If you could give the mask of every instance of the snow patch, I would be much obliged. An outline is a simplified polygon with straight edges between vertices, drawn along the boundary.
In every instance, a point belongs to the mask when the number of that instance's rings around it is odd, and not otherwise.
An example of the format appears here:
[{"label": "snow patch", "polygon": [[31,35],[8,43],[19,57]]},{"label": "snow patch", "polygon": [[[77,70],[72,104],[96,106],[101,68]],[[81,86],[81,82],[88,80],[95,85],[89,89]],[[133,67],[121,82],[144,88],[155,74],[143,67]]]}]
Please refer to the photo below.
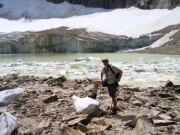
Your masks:
[{"label": "snow patch", "polygon": [[143,50],[149,48],[155,48],[163,46],[164,44],[168,42],[174,40],[169,38],[179,31],[180,30],[172,30],[172,31],[166,34],[161,38],[153,43],[153,44],[149,46],[136,49],[130,49],[122,52],[125,52],[138,51]]},{"label": "snow patch", "polygon": [[164,36],[158,40],[148,47],[149,48],[154,48],[159,47],[172,40],[172,39],[169,38],[175,34],[175,33],[179,31],[180,30],[175,30],[171,31],[170,33],[168,33]]},{"label": "snow patch", "polygon": [[[172,10],[163,9],[145,10],[138,9],[133,7],[126,9],[119,9],[111,10],[92,8],[87,8],[81,5],[73,5],[66,2],[57,5],[52,3],[47,3],[46,1],[38,0],[33,0],[29,1],[25,0],[0,0],[0,2],[5,6],[2,8],[0,8],[0,16],[4,16],[8,15],[14,18],[19,18],[24,13],[26,19],[26,15],[31,16],[32,18],[36,18],[39,20],[31,20],[26,21],[22,19],[14,21],[5,19],[0,17],[0,32],[7,33],[17,31],[21,32],[30,31],[38,31],[66,26],[72,29],[75,28],[87,28],[88,31],[97,32],[101,32],[110,34],[115,35],[124,35],[130,37],[137,38],[142,35],[148,34],[155,31],[162,29],[170,25],[180,24],[180,6]],[[41,19],[43,18],[50,18],[48,19]]]}]

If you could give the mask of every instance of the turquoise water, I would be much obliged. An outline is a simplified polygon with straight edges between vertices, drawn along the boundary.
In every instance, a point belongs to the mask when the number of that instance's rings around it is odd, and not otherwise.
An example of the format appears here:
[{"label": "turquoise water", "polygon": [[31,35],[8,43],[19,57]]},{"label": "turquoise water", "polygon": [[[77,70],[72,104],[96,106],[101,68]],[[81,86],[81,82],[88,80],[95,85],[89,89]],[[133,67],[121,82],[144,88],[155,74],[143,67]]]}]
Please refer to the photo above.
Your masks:
[{"label": "turquoise water", "polygon": [[121,82],[121,84],[136,86],[141,87],[147,87],[164,85],[167,80],[171,80],[175,84],[180,84],[180,55],[169,55],[147,54],[125,53],[78,53],[80,54],[74,53],[69,54],[0,54],[0,76],[4,76],[8,74],[16,73],[20,75],[48,76],[52,76],[57,77],[63,75],[70,79],[84,78],[86,77],[94,79],[100,79],[100,73],[103,67],[101,60],[101,58],[108,58],[110,61],[110,63],[120,68],[123,72],[123,76]]},{"label": "turquoise water", "polygon": [[0,63],[5,63],[15,61],[19,59],[23,59],[22,60],[27,62],[36,61],[42,62],[57,61],[66,61],[70,62],[75,61],[76,58],[85,57],[95,57],[102,58],[107,57],[110,61],[115,62],[129,62],[138,61],[136,60],[143,57],[145,61],[146,59],[147,61],[156,59],[157,60],[167,57],[178,58],[180,58],[180,55],[168,55],[152,54],[148,54],[130,53],[71,53],[69,54],[0,54]]}]

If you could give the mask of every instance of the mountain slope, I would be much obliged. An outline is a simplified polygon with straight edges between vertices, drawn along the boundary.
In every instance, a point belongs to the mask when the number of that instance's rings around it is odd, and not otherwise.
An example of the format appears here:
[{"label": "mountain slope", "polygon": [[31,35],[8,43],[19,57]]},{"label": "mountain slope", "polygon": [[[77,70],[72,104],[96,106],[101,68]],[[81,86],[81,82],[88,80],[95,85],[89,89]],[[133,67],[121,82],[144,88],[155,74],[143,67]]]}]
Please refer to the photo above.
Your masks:
[{"label": "mountain slope", "polygon": [[2,18],[6,18],[11,20],[15,20],[23,18],[32,19],[40,19],[59,18],[65,18],[77,15],[85,15],[94,13],[99,12],[103,12],[110,11],[105,9],[99,8],[88,8],[81,5],[74,5],[67,2],[66,2],[59,4],[55,4],[48,2],[44,0],[4,0],[0,0],[0,2],[3,6],[0,9],[0,17]]},{"label": "mountain slope", "polygon": [[125,8],[133,6],[135,6],[139,8],[146,9],[154,9],[156,8],[171,9],[176,7],[179,6],[180,2],[179,0],[47,0],[47,1],[55,3],[61,3],[65,1],[67,1],[74,4],[80,4],[84,5],[88,7],[98,7],[110,9],[117,8]]},{"label": "mountain slope", "polygon": [[4,19],[0,19],[0,24],[2,27],[0,28],[0,32],[27,31],[38,31],[65,26],[72,28],[87,28],[88,31],[98,32],[109,33],[107,34],[118,35],[124,35],[130,37],[136,38],[142,35],[150,33],[164,28],[170,25],[180,24],[180,8],[178,8],[171,10],[157,10],[159,9],[147,11],[149,10],[142,10],[135,8],[130,8],[128,9],[117,9],[109,12],[105,12],[88,15],[81,16],[77,16],[63,19],[46,19],[32,20],[29,22],[25,22],[28,20],[9,21],[11,20]]}]

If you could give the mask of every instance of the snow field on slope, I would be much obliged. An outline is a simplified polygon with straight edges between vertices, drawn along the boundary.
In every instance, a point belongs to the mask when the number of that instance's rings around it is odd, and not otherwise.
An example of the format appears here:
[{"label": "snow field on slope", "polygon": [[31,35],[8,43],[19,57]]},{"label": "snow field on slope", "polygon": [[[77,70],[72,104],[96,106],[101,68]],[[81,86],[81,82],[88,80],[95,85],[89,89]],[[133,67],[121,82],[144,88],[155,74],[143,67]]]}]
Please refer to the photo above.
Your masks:
[{"label": "snow field on slope", "polygon": [[[24,0],[18,0],[22,3],[18,5],[17,2],[8,0],[0,0],[0,3],[5,4],[4,8],[0,8],[0,14],[5,13],[9,14],[13,17],[16,18],[23,13],[27,14],[31,14],[32,18],[50,18],[50,19],[40,19],[32,20],[34,19],[27,20],[23,19],[15,20],[11,20],[0,18],[0,32],[7,33],[17,31],[23,32],[26,31],[38,31],[65,26],[72,28],[85,28],[89,31],[101,32],[116,35],[127,35],[125,36],[136,38],[142,35],[150,33],[154,31],[162,29],[170,25],[180,24],[180,6],[172,10],[163,9],[145,10],[138,9],[133,7],[126,9],[122,9],[108,10],[97,8],[88,8],[78,5],[72,5],[66,2],[57,5],[43,1],[37,0],[32,0],[28,3]],[[36,11],[32,6],[33,4],[37,6]],[[26,9],[22,7],[27,7],[28,4],[30,7]],[[56,17],[68,17],[66,18],[55,18]],[[17,10],[13,10],[13,8],[17,8]],[[43,16],[45,12],[47,16]],[[9,8],[6,8],[6,5],[9,6]],[[51,18],[50,17],[55,17]]]}]

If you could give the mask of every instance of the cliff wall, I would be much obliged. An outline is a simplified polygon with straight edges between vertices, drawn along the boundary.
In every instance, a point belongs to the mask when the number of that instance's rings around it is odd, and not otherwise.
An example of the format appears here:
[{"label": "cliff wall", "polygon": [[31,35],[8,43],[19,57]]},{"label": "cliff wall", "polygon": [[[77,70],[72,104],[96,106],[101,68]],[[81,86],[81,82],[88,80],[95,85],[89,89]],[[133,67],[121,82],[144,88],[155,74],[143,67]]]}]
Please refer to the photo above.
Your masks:
[{"label": "cliff wall", "polygon": [[52,2],[56,4],[64,2],[64,1],[68,1],[69,3],[76,4],[81,4],[88,7],[99,7],[108,9],[121,8],[127,8],[133,6],[135,6],[142,9],[156,9],[156,8],[160,9],[164,9],[169,8],[167,9],[172,9],[178,6],[180,6],[180,0],[47,0],[48,2]]}]

